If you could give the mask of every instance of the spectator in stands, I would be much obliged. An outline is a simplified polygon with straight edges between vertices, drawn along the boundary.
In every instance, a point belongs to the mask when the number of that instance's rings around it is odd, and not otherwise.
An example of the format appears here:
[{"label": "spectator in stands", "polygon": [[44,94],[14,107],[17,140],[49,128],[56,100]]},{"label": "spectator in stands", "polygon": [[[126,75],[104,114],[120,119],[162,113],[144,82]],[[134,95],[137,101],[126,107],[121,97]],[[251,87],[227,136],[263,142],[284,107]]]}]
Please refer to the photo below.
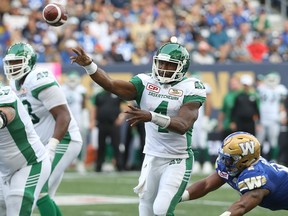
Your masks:
[{"label": "spectator in stands", "polygon": [[193,63],[198,64],[213,64],[215,63],[215,59],[214,58],[210,53],[210,46],[207,42],[203,40],[204,41],[200,41],[198,45],[197,50],[193,52],[191,56],[192,60]]},{"label": "spectator in stands", "polygon": [[216,2],[211,2],[207,5],[206,18],[206,23],[209,27],[213,27],[215,24],[215,22],[218,22],[222,24],[223,27],[224,23],[225,23],[221,13],[218,10]]},{"label": "spectator in stands", "polygon": [[[89,55],[93,56],[97,47],[99,44],[96,38],[91,34],[89,21],[84,21],[81,25],[81,34],[78,35],[76,39],[77,43],[82,46]],[[99,49],[101,49],[100,47],[98,50],[99,51]],[[95,60],[95,55],[94,58]],[[101,61],[100,62],[101,64]]]},{"label": "spectator in stands", "polygon": [[237,29],[239,29],[239,28],[242,23],[246,23],[250,21],[248,16],[244,13],[244,6],[242,2],[241,3],[237,2],[234,2],[233,12],[233,16],[234,24]]},{"label": "spectator in stands", "polygon": [[117,52],[117,45],[114,41],[111,46],[111,50],[107,52],[105,56],[104,55],[105,61],[107,64],[112,63],[114,63],[125,62],[122,54]]},{"label": "spectator in stands", "polygon": [[214,53],[216,60],[223,63],[224,62],[225,62],[230,51],[230,43],[229,38],[226,32],[224,31],[223,30],[223,25],[221,21],[219,20],[214,20],[214,25],[212,26],[210,34],[208,38],[208,42],[212,48],[212,50],[215,54]]},{"label": "spectator in stands", "polygon": [[[60,63],[61,61],[61,56],[57,51],[56,45],[52,44],[52,42],[48,39],[50,38],[42,38],[42,42],[44,47],[40,50],[38,51],[38,57],[38,62],[56,62]],[[43,51],[41,52],[39,52],[39,51]]]},{"label": "spectator in stands", "polygon": [[245,44],[244,43],[244,39],[242,35],[241,35],[236,38],[235,43],[232,43],[232,49],[230,54],[230,58],[232,61],[233,62],[246,63],[251,62],[251,59],[250,54]]},{"label": "spectator in stands", "polygon": [[259,96],[258,96],[253,88],[253,83],[254,83],[253,79],[251,75],[246,74],[241,76],[240,81],[243,86],[243,89],[239,92],[235,98],[234,104],[231,110],[231,119],[230,128],[234,131],[244,131],[254,135],[256,134],[256,124],[259,124],[260,113],[259,110]]},{"label": "spectator in stands", "polygon": [[262,8],[260,8],[258,15],[259,16],[255,16],[255,18],[251,21],[252,25],[252,29],[258,33],[267,34],[271,32],[271,24],[268,18],[268,13],[267,15],[266,9]]},{"label": "spectator in stands", "polygon": [[280,34],[280,44],[281,42],[279,50],[281,54],[285,53],[288,47],[288,20],[285,20],[283,27],[283,29],[281,33]]},{"label": "spectator in stands", "polygon": [[69,56],[71,56],[72,52],[72,48],[75,48],[77,46],[77,42],[73,39],[69,39],[64,42],[63,40],[63,47],[60,52],[61,60],[63,64],[67,64],[70,63],[70,59]]},{"label": "spectator in stands", "polygon": [[277,39],[273,39],[270,43],[269,48],[269,52],[263,58],[263,62],[267,62],[275,64],[280,63],[282,63],[284,61],[283,57],[280,53],[279,47],[280,43],[281,42]]},{"label": "spectator in stands", "polygon": [[252,42],[255,34],[251,29],[251,27],[250,23],[246,22],[248,23],[241,23],[239,27],[239,30],[238,35],[242,37],[243,39],[243,44],[247,46],[249,44]]},{"label": "spectator in stands", "polygon": [[139,17],[139,22],[137,22],[131,25],[130,32],[131,40],[135,47],[140,47],[144,48],[145,44],[145,42],[148,36],[153,30],[153,25],[152,23],[147,21],[147,14],[143,13],[141,13]]},{"label": "spectator in stands", "polygon": [[150,62],[150,58],[144,47],[135,47],[135,49],[133,53],[132,52],[132,56],[131,59],[133,64],[136,65],[145,65],[149,63]]},{"label": "spectator in stands", "polygon": [[266,43],[266,38],[265,34],[261,33],[262,34],[255,33],[253,40],[250,44],[247,45],[247,48],[251,57],[252,62],[258,63],[263,62],[263,58],[268,54],[269,49]]}]

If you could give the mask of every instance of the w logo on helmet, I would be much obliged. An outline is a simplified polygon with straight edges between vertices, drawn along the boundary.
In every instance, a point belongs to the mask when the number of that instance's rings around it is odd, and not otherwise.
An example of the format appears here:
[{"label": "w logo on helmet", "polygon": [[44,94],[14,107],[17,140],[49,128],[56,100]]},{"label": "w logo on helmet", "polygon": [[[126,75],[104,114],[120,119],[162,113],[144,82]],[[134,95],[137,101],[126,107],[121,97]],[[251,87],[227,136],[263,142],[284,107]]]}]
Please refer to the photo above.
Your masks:
[{"label": "w logo on helmet", "polygon": [[239,147],[241,148],[242,152],[242,156],[245,156],[249,154],[254,154],[255,150],[255,142],[253,141],[247,141],[249,142],[239,143]]}]

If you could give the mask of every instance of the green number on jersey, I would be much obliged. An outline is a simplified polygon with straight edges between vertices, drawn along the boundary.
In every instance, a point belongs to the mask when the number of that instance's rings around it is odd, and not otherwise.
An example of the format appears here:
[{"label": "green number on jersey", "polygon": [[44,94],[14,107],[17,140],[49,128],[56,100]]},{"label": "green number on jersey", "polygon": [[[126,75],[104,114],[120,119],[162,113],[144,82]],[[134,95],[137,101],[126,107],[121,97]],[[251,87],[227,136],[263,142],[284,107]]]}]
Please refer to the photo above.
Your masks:
[{"label": "green number on jersey", "polygon": [[[160,114],[167,115],[167,113],[168,101],[162,101],[159,105],[154,111],[155,112]],[[164,133],[168,133],[169,131],[166,129],[164,129],[159,126],[158,128],[158,132]]]},{"label": "green number on jersey", "polygon": [[195,89],[205,89],[205,87],[202,82],[196,81],[195,84]]},{"label": "green number on jersey", "polygon": [[30,103],[26,100],[24,100],[22,101],[23,105],[27,106],[27,110],[29,114],[33,124],[35,124],[39,122],[40,121],[39,117],[38,117],[32,112],[32,108]]}]

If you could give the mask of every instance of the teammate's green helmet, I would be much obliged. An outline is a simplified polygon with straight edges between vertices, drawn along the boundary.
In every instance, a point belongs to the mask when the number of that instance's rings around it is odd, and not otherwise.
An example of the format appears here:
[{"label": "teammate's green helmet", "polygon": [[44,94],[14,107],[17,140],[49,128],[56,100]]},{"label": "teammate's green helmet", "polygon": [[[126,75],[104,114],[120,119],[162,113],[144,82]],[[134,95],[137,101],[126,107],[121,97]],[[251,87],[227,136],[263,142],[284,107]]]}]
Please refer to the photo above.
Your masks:
[{"label": "teammate's green helmet", "polygon": [[[177,43],[175,43],[169,42],[160,47],[156,54],[153,58],[152,75],[154,79],[161,83],[170,83],[175,81],[179,81],[183,78],[189,67],[190,63],[190,57],[189,53],[185,47]],[[170,62],[170,66],[167,70],[167,68],[163,69],[164,68],[160,65],[164,63]]]},{"label": "teammate's green helmet", "polygon": [[31,45],[28,44],[23,42],[18,42],[20,43],[16,43],[9,47],[3,60],[4,70],[4,72],[7,78],[10,79],[18,80],[30,72],[31,72],[34,67],[36,63],[37,55]]}]

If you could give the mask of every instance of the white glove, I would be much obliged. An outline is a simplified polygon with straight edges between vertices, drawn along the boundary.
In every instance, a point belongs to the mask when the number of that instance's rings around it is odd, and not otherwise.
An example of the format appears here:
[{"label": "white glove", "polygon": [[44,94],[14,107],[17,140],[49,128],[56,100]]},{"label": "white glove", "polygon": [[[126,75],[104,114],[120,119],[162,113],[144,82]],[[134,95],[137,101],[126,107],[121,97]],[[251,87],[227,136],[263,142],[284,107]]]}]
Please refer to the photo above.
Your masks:
[{"label": "white glove", "polygon": [[55,138],[52,137],[52,139],[51,137],[47,145],[46,146],[47,152],[48,150],[49,157],[51,162],[53,161],[55,156],[57,145],[59,144],[59,140]]},{"label": "white glove", "polygon": [[226,211],[219,216],[230,216],[231,214],[231,212],[227,211]]}]

